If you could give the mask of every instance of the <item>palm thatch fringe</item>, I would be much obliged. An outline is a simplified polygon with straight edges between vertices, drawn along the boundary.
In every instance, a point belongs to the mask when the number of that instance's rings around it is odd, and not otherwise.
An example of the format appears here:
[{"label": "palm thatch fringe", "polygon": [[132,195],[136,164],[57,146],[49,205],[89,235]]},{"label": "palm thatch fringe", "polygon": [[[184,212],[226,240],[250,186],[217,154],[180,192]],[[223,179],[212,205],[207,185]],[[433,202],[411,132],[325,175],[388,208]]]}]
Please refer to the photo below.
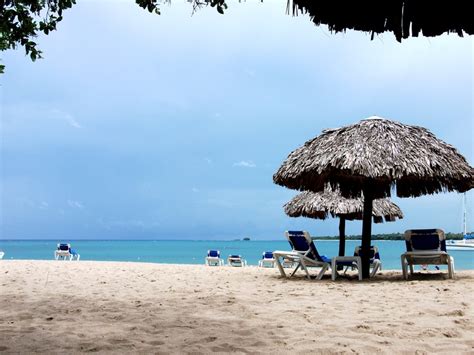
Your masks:
[{"label": "palm thatch fringe", "polygon": [[330,184],[333,190],[339,188],[343,197],[360,197],[364,189],[370,190],[373,199],[390,197],[392,188],[396,188],[396,194],[400,197],[413,197],[445,191],[465,192],[474,187],[474,170],[454,147],[438,139],[429,131],[422,127],[408,125],[374,116],[359,123],[336,129],[325,130],[320,136],[308,141],[302,146],[292,151],[272,178],[276,184],[299,190],[323,191],[326,184]]},{"label": "palm thatch fringe", "polygon": [[472,18],[469,1],[459,0],[453,0],[440,2],[428,0],[395,0],[385,1],[375,0],[337,1],[305,0],[288,0],[288,10],[292,9],[293,15],[300,13],[308,13],[312,22],[316,25],[326,24],[331,32],[340,32],[349,29],[371,33],[372,40],[375,34],[386,32],[393,32],[398,42],[411,36],[417,37],[421,32],[423,36],[432,37],[447,33],[453,32],[462,37],[464,32],[470,35],[474,34],[474,24]]},{"label": "palm thatch fringe", "polygon": [[[284,206],[285,213],[291,217],[300,217],[300,216],[325,220],[330,215],[333,217],[341,217],[350,220],[362,220],[363,210],[363,198],[347,199],[341,196],[338,192],[325,190],[327,191],[317,193],[306,191],[297,195],[287,203]],[[375,223],[382,223],[384,218],[388,222],[392,222],[399,218],[403,218],[403,214],[399,206],[387,199],[378,199],[373,201],[373,211],[372,213]]]}]

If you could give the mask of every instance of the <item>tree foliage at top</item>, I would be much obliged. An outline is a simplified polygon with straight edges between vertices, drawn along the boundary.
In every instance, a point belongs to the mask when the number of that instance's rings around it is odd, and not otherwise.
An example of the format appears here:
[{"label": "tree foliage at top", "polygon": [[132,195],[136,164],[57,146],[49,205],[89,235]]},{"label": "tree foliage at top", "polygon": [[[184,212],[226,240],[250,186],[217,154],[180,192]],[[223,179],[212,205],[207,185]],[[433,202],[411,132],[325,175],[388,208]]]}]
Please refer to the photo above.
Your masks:
[{"label": "tree foliage at top", "polygon": [[[38,49],[35,40],[39,33],[43,33],[47,35],[52,31],[56,30],[57,25],[63,18],[63,12],[76,4],[76,0],[0,0],[0,51],[22,47],[25,49],[26,54],[30,57],[32,61],[42,57],[42,52]],[[227,6],[224,0],[188,0],[193,6],[194,11],[200,7],[209,5],[216,8],[217,12],[223,14]],[[168,3],[172,0],[136,0],[136,4],[152,13],[160,14],[160,10],[159,6],[164,3]],[[4,65],[0,65],[0,73],[4,72]]]}]

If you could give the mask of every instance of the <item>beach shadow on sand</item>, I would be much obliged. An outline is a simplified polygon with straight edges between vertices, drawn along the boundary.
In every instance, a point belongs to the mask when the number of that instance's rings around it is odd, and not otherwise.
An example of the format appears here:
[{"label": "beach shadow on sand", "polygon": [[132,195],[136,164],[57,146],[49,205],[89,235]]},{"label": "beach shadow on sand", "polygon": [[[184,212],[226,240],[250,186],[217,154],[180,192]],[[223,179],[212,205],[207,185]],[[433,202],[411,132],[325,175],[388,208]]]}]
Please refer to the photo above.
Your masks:
[{"label": "beach shadow on sand", "polygon": [[354,273],[348,274],[340,274],[335,281],[332,281],[330,273],[325,274],[321,280],[317,280],[315,275],[311,275],[311,279],[309,279],[303,274],[294,275],[293,277],[284,279],[279,275],[275,275],[267,276],[276,280],[296,282],[337,283],[352,283],[356,284],[361,283],[367,284],[368,283],[379,283],[383,282],[402,283],[408,283],[412,281],[426,282],[443,281],[448,281],[455,282],[458,280],[470,280],[474,281],[474,277],[470,274],[455,274],[455,279],[449,279],[446,271],[415,271],[413,275],[409,275],[408,280],[404,279],[401,271],[386,271],[378,273],[375,277],[366,280],[358,281],[358,275]]}]

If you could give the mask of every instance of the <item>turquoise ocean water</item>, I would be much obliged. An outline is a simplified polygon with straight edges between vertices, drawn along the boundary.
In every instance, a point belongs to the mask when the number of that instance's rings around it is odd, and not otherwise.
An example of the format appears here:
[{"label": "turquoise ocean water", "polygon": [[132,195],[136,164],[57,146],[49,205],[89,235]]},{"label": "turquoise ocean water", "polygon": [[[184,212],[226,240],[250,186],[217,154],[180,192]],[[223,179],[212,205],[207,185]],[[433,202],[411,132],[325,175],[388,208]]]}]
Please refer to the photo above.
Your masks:
[{"label": "turquoise ocean water", "polygon": [[[23,259],[52,260],[57,243],[62,242],[69,242],[73,248],[81,255],[81,260],[116,261],[124,261],[187,264],[203,264],[208,249],[217,249],[221,251],[221,255],[224,259],[230,254],[239,254],[246,258],[249,265],[257,265],[263,251],[284,250],[289,250],[289,245],[285,240],[277,241],[196,241],[188,240],[168,241],[162,240],[156,241],[148,240],[144,241],[138,240],[116,240],[110,241],[96,240],[0,240],[0,249],[5,252],[4,259]],[[401,269],[400,262],[400,256],[405,250],[404,241],[374,241],[373,244],[379,247],[384,269]],[[474,252],[464,251],[449,251],[455,260],[455,268],[461,270],[474,269]],[[315,242],[320,253],[330,257],[337,255],[338,249],[338,241],[324,241]],[[361,241],[346,241],[346,255],[352,255],[355,246],[359,245]]]}]

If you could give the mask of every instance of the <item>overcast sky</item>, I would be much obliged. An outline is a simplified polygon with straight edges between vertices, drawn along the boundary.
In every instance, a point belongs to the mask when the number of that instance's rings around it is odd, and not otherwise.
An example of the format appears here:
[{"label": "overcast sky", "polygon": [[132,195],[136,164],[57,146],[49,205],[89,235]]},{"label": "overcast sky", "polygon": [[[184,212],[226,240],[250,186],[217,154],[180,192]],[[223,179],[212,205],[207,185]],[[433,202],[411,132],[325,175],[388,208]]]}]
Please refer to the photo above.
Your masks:
[{"label": "overcast sky", "polygon": [[[452,35],[433,38],[413,38],[398,44],[391,33],[370,40],[370,35],[352,32],[332,35],[325,26],[315,27],[306,16],[291,17],[285,14],[286,1],[232,3],[224,17],[211,8],[204,9],[191,16],[192,7],[180,1],[162,7],[162,16],[151,15],[130,1],[80,2],[67,12],[57,31],[36,40],[45,57],[32,64],[22,50],[1,53],[7,73],[0,77],[2,101],[1,118],[1,237],[5,239],[30,238],[230,239],[248,236],[254,239],[280,239],[286,229],[307,229],[314,235],[337,235],[337,220],[321,221],[286,217],[281,206],[297,193],[273,184],[272,175],[290,152],[325,129],[354,123],[368,116],[377,115],[407,123],[426,127],[441,139],[453,145],[473,164],[473,40]],[[462,225],[462,195],[451,193],[413,199],[393,199],[405,213],[403,221],[374,225],[373,233],[401,232],[410,228],[434,227],[460,233]],[[348,222],[347,234],[361,234],[361,222]],[[469,228],[474,226],[471,191],[468,195]]]}]

